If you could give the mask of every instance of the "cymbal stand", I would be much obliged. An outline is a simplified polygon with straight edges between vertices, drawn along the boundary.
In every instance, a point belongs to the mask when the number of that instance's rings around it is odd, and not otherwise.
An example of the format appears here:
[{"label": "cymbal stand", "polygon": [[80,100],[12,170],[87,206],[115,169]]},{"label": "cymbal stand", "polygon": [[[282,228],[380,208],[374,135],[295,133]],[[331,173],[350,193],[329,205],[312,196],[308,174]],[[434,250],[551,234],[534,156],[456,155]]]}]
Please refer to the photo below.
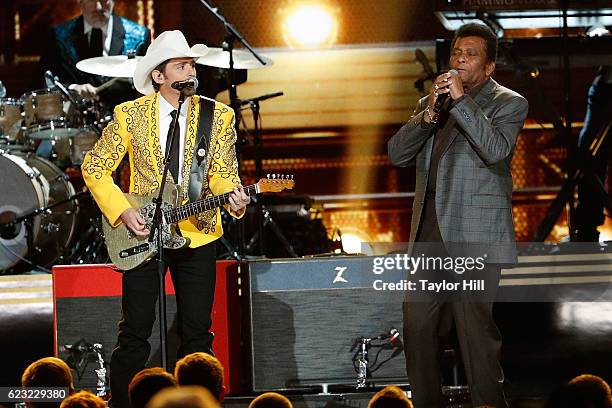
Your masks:
[{"label": "cymbal stand", "polygon": [[[299,257],[293,247],[289,242],[273,219],[268,209],[263,206],[261,197],[254,198],[256,206],[257,222],[257,231],[251,238],[246,249],[251,250],[256,241],[258,244],[258,253],[263,256],[265,253],[265,226],[269,225],[273,232],[279,239],[291,257]],[[275,92],[239,102],[240,105],[248,105],[252,112],[254,124],[253,139],[255,154],[256,180],[262,177],[263,168],[262,164],[263,142],[261,135],[261,130],[260,121],[261,117],[260,112],[260,102],[264,100],[284,95],[284,92]]]},{"label": "cymbal stand", "polygon": [[[213,7],[205,0],[199,0],[223,25],[227,33],[222,48],[229,53],[229,68],[227,72],[230,101],[230,105],[233,109],[235,113],[235,123],[236,135],[240,135],[240,124],[241,120],[240,111],[240,102],[237,95],[237,86],[235,76],[234,59],[233,55],[234,45],[234,40],[240,42],[262,65],[266,65],[264,59],[255,52],[251,45],[246,40],[236,29],[233,25],[228,22],[225,17],[220,14],[217,7]],[[240,257],[244,257],[244,227],[242,223],[238,223],[237,233],[238,252]],[[236,157],[238,164],[240,170],[241,156],[241,142],[236,142]]]}]

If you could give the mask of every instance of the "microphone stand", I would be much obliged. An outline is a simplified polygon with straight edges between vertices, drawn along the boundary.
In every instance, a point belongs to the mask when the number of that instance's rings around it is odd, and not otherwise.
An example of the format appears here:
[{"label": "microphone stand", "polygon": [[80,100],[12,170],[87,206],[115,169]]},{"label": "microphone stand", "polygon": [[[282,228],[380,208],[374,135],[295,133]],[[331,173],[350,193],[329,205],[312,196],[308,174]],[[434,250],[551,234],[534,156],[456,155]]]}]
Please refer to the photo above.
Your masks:
[{"label": "microphone stand", "polygon": [[[157,256],[159,287],[159,304],[158,311],[160,336],[161,365],[164,370],[168,369],[167,329],[166,310],[166,296],[165,279],[166,267],[163,260],[163,247],[162,224],[165,220],[162,216],[163,195],[169,170],[169,166],[170,154],[172,149],[168,148],[165,155],[164,162],[164,168],[162,174],[162,179],[157,198],[154,201],[156,205],[148,239],[149,246],[153,245],[157,245]],[[186,90],[190,90],[190,95],[196,91],[192,88],[185,88],[180,91],[178,103],[177,113],[171,124],[172,129],[169,145],[167,140],[166,146],[172,146],[174,140],[176,127],[180,116],[181,108],[185,100],[186,94]]]},{"label": "microphone stand", "polygon": [[[261,129],[259,125],[260,111],[260,102],[265,100],[284,95],[284,92],[276,92],[245,100],[238,101],[240,106],[249,105],[252,112],[254,123],[253,140],[254,144],[256,175],[256,181],[262,177],[262,160],[263,146],[261,134]],[[264,228],[271,218],[268,210],[263,207],[263,203],[261,198],[256,199],[257,217],[257,233],[259,236],[258,248],[259,255],[265,255],[265,245]],[[293,248],[281,232],[276,227],[275,231],[292,257],[298,257]],[[247,250],[252,244],[253,238],[247,246]],[[272,226],[276,226],[272,220]]]},{"label": "microphone stand", "polygon": [[[237,94],[237,86],[235,78],[234,60],[233,55],[234,45],[234,41],[237,40],[263,65],[267,65],[264,59],[259,55],[236,29],[218,12],[218,8],[212,6],[205,0],[199,0],[223,25],[227,33],[222,46],[223,50],[229,52],[228,88],[230,100],[230,107],[232,107],[235,113],[235,129],[237,137],[240,135],[240,125],[241,121],[240,104]],[[238,223],[238,238],[238,253],[240,258],[243,258],[245,254],[244,229],[243,223]],[[241,145],[246,143],[246,140],[240,140],[236,145],[236,157],[238,164],[238,168],[240,168],[241,150]]]},{"label": "microphone stand", "polygon": [[[59,80],[59,78],[53,74],[49,69],[45,74],[46,79],[53,83],[53,84],[69,101],[72,105],[76,107],[78,114],[85,119],[84,109],[84,105],[77,100]],[[91,124],[87,124],[86,126],[96,133],[98,137],[101,135],[101,130],[96,123]]]}]

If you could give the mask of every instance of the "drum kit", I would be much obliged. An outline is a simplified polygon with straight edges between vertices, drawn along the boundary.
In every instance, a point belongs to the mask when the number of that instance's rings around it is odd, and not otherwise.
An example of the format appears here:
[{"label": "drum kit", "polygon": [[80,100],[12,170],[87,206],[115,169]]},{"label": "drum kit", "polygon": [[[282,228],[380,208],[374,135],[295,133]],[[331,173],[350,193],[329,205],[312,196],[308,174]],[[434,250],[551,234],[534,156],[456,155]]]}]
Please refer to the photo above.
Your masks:
[{"label": "drum kit", "polygon": [[[95,99],[83,97],[63,86],[48,70],[46,76],[48,88],[26,92],[18,99],[6,97],[6,90],[0,80],[0,171],[3,179],[0,185],[0,273],[20,272],[34,268],[46,269],[57,263],[106,263],[107,258],[100,231],[100,212],[85,188],[80,168],[86,153],[94,146],[103,128],[111,120],[111,111]],[[139,57],[131,55],[97,57],[80,61],[76,66],[80,71],[112,78],[100,86],[98,90],[132,77]],[[227,51],[209,47],[209,54],[196,62],[200,64],[226,69],[230,66]],[[234,69],[253,69],[264,67],[248,53],[235,50],[234,55]]]},{"label": "drum kit", "polygon": [[[89,195],[84,191],[84,183],[80,170],[85,155],[94,145],[100,136],[100,131],[110,120],[110,112],[95,99],[82,97],[62,86],[51,74],[51,78],[46,76],[48,88],[26,92],[19,99],[5,98],[4,86],[0,86],[0,171],[3,177],[0,187],[0,273],[36,268],[44,269],[56,263],[87,263],[106,262],[106,256],[99,232],[99,211]],[[123,56],[93,58],[81,61],[76,67],[86,72],[106,76],[115,75],[109,82],[132,76],[137,59]]]}]

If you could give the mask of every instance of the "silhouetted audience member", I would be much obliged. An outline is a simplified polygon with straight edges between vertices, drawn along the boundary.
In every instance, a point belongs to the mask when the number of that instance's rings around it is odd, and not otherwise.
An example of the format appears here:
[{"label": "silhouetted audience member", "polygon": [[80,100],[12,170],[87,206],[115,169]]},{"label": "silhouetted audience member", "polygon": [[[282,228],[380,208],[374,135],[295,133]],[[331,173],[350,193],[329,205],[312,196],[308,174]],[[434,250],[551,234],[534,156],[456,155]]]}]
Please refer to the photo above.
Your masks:
[{"label": "silhouetted audience member", "polygon": [[177,385],[176,381],[172,375],[159,367],[154,367],[150,368],[145,368],[135,375],[128,387],[129,400],[132,408],[145,408],[146,405],[152,398],[156,394],[164,388],[173,387]]},{"label": "silhouetted audience member", "polygon": [[225,395],[226,389],[224,385],[224,371],[223,367],[217,358],[206,353],[200,352],[197,352],[187,355],[177,362],[175,369],[175,376],[176,380],[179,385],[198,385],[206,388],[216,397],[219,402],[223,401]]},{"label": "silhouetted audience member", "polygon": [[387,386],[372,397],[368,405],[368,408],[413,408],[412,404],[402,389],[396,386]]},{"label": "silhouetted audience member", "polygon": [[[22,387],[28,388],[35,387],[57,387],[68,388],[68,396],[75,392],[71,370],[63,360],[53,357],[47,357],[38,360],[29,365],[24,371],[22,375],[21,382]],[[62,402],[48,402],[26,401],[26,405],[30,408],[44,408],[59,407]]]},{"label": "silhouetted audience member", "polygon": [[174,388],[167,388],[162,390],[155,395],[147,405],[146,408],[220,408],[220,404],[210,391],[200,386],[181,386]]},{"label": "silhouetted audience member", "polygon": [[249,408],[294,408],[290,400],[284,396],[278,393],[272,392],[268,392],[258,396],[249,404]]},{"label": "silhouetted audience member", "polygon": [[106,408],[106,402],[101,398],[88,391],[83,390],[73,394],[67,398],[61,403],[60,408]]},{"label": "silhouetted audience member", "polygon": [[589,374],[584,374],[574,378],[569,382],[569,386],[575,394],[579,395],[582,400],[587,404],[585,406],[595,408],[612,408],[612,394],[611,389],[608,383],[600,377]]},{"label": "silhouetted audience member", "polygon": [[553,392],[550,396],[545,407],[550,408],[612,408],[612,395],[610,387],[603,379],[597,376],[588,374],[584,374],[576,377],[567,384]]}]

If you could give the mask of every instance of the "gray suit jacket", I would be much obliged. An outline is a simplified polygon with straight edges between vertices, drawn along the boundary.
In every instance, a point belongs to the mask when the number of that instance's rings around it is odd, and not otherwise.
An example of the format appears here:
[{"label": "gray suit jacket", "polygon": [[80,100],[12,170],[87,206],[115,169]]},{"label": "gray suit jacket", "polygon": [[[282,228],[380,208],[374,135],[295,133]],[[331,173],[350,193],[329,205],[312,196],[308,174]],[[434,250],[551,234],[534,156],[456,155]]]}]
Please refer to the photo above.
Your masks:
[{"label": "gray suit jacket", "polygon": [[[466,95],[454,104],[449,112],[450,116],[442,131],[449,132],[450,136],[440,161],[437,174],[435,206],[441,235],[447,249],[452,256],[486,256],[487,262],[516,263],[516,252],[511,203],[512,187],[511,162],[518,134],[522,127],[528,111],[528,103],[524,97],[490,79],[474,98]],[[416,163],[416,187],[411,227],[410,242],[414,242],[421,220],[433,143],[434,126],[427,126],[422,121],[427,102],[427,96],[419,101],[413,116],[388,142],[388,153],[392,164],[403,167]]]}]

